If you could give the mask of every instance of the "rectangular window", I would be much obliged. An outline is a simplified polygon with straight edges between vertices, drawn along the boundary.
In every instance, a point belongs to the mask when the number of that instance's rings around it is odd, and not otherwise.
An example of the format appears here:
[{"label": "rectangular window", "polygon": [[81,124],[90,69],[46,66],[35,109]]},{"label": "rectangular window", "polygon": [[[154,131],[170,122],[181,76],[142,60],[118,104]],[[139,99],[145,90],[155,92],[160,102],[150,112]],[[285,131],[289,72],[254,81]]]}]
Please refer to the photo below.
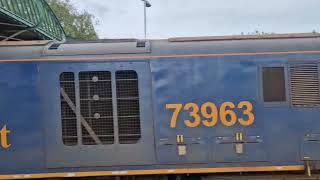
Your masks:
[{"label": "rectangular window", "polygon": [[314,63],[309,63],[311,64],[291,64],[290,67],[290,87],[291,101],[292,105],[300,107],[308,107],[319,106],[320,104],[320,98],[319,79],[318,64]]},{"label": "rectangular window", "polygon": [[60,92],[61,110],[62,132],[62,139],[64,144],[68,146],[73,146],[78,144],[77,136],[78,138],[77,129],[77,120],[75,110],[75,90],[74,73],[69,72],[65,72],[61,74],[60,75]]},{"label": "rectangular window", "polygon": [[84,145],[95,145],[99,142],[96,140],[101,141],[101,144],[114,144],[114,131],[113,114],[112,93],[111,72],[104,71],[102,72],[80,72],[79,75],[80,97],[80,105],[81,115],[85,121],[85,123],[82,122],[82,141]]},{"label": "rectangular window", "polygon": [[138,76],[136,72],[131,70],[126,70],[122,71],[116,71],[116,79],[117,101],[118,120],[119,142],[121,144],[134,144],[138,142],[141,137],[140,116],[139,98],[138,81]]},{"label": "rectangular window", "polygon": [[286,91],[285,78],[284,67],[264,67],[262,68],[263,90],[263,96],[264,102],[282,102],[286,101]]}]

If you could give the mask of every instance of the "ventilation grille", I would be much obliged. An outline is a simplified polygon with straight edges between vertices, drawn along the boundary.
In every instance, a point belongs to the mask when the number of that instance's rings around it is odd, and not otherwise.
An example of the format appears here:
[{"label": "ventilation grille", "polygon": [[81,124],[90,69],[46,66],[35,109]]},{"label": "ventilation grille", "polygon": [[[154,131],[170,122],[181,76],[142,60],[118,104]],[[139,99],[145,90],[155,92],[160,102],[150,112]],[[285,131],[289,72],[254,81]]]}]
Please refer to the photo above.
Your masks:
[{"label": "ventilation grille", "polygon": [[316,64],[293,64],[295,65],[290,65],[290,77],[291,95],[291,99],[292,105],[301,107],[305,107],[316,106],[320,105],[319,82],[319,78],[318,65]]},{"label": "ventilation grille", "polygon": [[[79,72],[80,96],[80,104],[81,114],[93,131],[102,144],[114,144],[114,135],[113,112],[112,97],[112,93],[111,72]],[[86,128],[82,124],[82,141],[84,145],[96,145],[96,143]]]},{"label": "ventilation grille", "polygon": [[119,139],[119,144],[132,144],[137,143],[141,136],[140,117],[139,99],[138,82],[138,77],[136,72],[127,70],[128,71],[116,71],[116,78],[117,100],[118,121]]},{"label": "ventilation grille", "polygon": [[75,112],[72,109],[68,103],[68,100],[72,101],[70,102],[74,104],[75,104],[75,89],[74,74],[69,72],[65,72],[60,75],[60,82],[61,94],[64,93],[70,99],[67,99],[62,95],[60,95],[61,105],[61,110],[62,130],[62,139],[64,144],[68,146],[72,146],[77,145],[77,120]]}]

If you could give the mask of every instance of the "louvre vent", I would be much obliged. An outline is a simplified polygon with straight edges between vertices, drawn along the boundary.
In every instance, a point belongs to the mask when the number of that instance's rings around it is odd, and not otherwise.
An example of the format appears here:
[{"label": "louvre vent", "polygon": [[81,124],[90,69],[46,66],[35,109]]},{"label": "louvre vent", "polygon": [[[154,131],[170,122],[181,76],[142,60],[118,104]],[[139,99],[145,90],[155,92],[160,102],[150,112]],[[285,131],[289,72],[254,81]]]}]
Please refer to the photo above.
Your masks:
[{"label": "louvre vent", "polygon": [[[68,146],[72,146],[77,145],[78,141],[77,140],[78,133],[77,135],[77,120],[76,115],[72,108],[71,108],[69,104],[70,102],[74,104],[75,104],[75,89],[74,74],[70,72],[65,72],[60,75],[60,83],[61,93],[60,97],[61,103],[61,110],[62,132],[62,139],[64,144]],[[62,94],[66,95],[67,96],[63,96]]]},{"label": "louvre vent", "polygon": [[[106,71],[104,72],[79,72],[80,96],[80,105],[81,115],[92,130],[94,134],[102,144],[114,144],[114,130],[113,115],[112,92],[111,73]],[[82,141],[84,145],[96,145],[98,141],[95,141],[87,128],[86,128],[82,122]]]},{"label": "louvre vent", "polygon": [[116,71],[116,79],[117,101],[118,120],[119,142],[121,144],[133,144],[138,142],[141,136],[140,117],[139,99],[138,82],[138,77],[136,71],[125,70],[127,71]]},{"label": "louvre vent", "polygon": [[291,95],[291,99],[292,105],[300,107],[309,107],[316,106],[320,105],[320,96],[319,85],[319,76],[318,65],[316,64],[292,64],[294,65],[290,65],[290,79]]}]

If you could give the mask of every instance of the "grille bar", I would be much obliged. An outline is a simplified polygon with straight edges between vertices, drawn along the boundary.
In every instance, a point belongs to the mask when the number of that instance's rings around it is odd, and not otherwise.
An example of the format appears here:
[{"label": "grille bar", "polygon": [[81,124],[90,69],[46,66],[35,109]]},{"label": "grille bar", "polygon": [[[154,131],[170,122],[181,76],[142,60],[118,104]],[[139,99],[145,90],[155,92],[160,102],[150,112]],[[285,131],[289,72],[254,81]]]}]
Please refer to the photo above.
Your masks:
[{"label": "grille bar", "polygon": [[[103,144],[114,144],[114,133],[113,114],[112,93],[111,76],[111,72],[105,71],[91,71],[87,72],[79,72],[80,98],[80,107],[81,113],[101,142]],[[94,145],[98,144],[89,135],[89,133],[83,125],[82,127],[82,141],[84,145]]]},{"label": "grille bar", "polygon": [[[78,143],[77,136],[78,138],[77,129],[77,120],[76,115],[69,106],[67,102],[64,99],[62,95],[60,96],[61,104],[61,111],[62,131],[62,140],[65,145],[70,146],[74,146],[78,144]],[[64,90],[66,94],[68,94],[69,97],[72,102],[75,103],[75,90],[74,73],[69,72],[65,72],[61,74],[60,75],[60,88]]]},{"label": "grille bar", "polygon": [[117,108],[118,116],[118,120],[119,144],[134,144],[138,142],[141,137],[140,112],[139,98],[138,83],[138,76],[136,72],[131,70],[126,70],[122,71],[117,71],[116,74]]},{"label": "grille bar", "polygon": [[[82,123],[82,125],[90,135],[92,138],[96,143],[97,144],[101,144],[101,142],[98,138],[95,133],[92,129],[91,127],[87,122],[81,115],[80,113],[81,125]],[[75,105],[70,99],[62,87],[61,90],[61,94],[63,98],[67,101],[68,105],[72,110],[76,115],[76,107]]]}]

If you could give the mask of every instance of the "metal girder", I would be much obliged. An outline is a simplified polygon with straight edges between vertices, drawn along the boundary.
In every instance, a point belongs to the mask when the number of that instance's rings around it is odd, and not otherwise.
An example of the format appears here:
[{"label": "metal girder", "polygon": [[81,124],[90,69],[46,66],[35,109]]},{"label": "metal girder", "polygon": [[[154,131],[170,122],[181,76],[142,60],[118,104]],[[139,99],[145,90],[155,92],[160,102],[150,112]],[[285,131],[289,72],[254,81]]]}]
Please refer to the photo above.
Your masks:
[{"label": "metal girder", "polygon": [[21,25],[26,26],[26,29],[39,33],[41,38],[43,39],[61,41],[65,41],[65,33],[59,21],[45,0],[0,0],[0,16],[5,16],[11,19]]}]

